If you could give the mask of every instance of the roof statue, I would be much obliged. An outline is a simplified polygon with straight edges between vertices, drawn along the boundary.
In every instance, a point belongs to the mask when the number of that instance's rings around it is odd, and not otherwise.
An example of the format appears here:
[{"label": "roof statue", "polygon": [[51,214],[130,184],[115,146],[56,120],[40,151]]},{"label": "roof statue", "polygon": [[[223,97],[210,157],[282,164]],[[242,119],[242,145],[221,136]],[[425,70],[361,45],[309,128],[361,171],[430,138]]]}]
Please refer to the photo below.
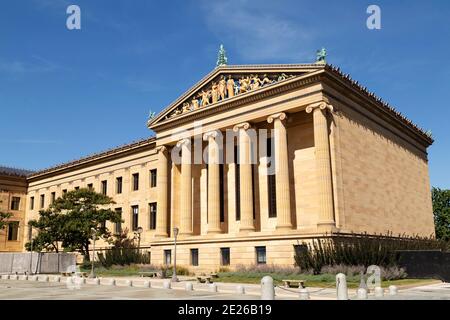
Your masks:
[{"label": "roof statue", "polygon": [[322,49],[318,50],[317,49],[316,56],[316,63],[326,64],[326,58],[327,54],[326,49],[322,47]]},{"label": "roof statue", "polygon": [[223,44],[221,44],[219,49],[217,62],[216,63],[216,67],[227,65],[227,62],[228,60],[226,56],[226,52],[223,46]]}]

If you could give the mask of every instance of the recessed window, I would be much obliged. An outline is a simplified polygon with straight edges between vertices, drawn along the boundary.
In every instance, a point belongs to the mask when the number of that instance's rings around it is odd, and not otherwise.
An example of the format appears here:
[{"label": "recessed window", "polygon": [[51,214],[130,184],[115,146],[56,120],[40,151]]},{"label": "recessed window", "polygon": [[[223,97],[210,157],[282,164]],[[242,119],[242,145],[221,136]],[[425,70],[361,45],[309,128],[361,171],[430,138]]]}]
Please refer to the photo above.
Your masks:
[{"label": "recessed window", "polygon": [[156,229],[157,210],[157,203],[155,202],[149,204],[149,216],[150,222],[149,220],[150,225],[149,226],[150,230],[152,230]]},{"label": "recessed window", "polygon": [[91,183],[87,185],[87,187],[89,191],[93,191],[93,184]]},{"label": "recessed window", "polygon": [[43,209],[45,205],[45,195],[43,194],[41,195],[40,196],[40,208]]},{"label": "recessed window", "polygon": [[9,222],[8,225],[8,241],[16,241],[18,240],[18,236],[19,222]]},{"label": "recessed window", "polygon": [[63,189],[62,192],[63,195],[67,194],[67,189]]},{"label": "recessed window", "polygon": [[73,189],[77,191],[81,188],[77,186],[78,187],[76,187]]},{"label": "recessed window", "polygon": [[221,264],[222,266],[226,266],[230,265],[230,248],[222,248],[220,249],[221,255]]},{"label": "recessed window", "polygon": [[133,191],[135,191],[139,190],[139,174],[137,173],[133,174],[132,176],[133,186],[132,184]]},{"label": "recessed window", "polygon": [[198,256],[199,254],[198,249],[190,249],[191,259],[191,265],[194,266],[198,266],[199,264],[199,256]]},{"label": "recessed window", "polygon": [[171,251],[170,249],[168,250],[164,250],[164,264],[166,265],[170,265],[171,263]]},{"label": "recessed window", "polygon": [[260,246],[262,247],[256,247],[256,260],[257,264],[266,264],[266,247]]},{"label": "recessed window", "polygon": [[56,192],[52,192],[51,195],[51,203],[54,203],[56,199]]},{"label": "recessed window", "polygon": [[[277,217],[276,204],[276,179],[275,172],[270,172],[272,173],[267,176],[268,195],[267,199],[268,199],[269,218],[273,218]],[[274,168],[275,162],[274,164],[275,159],[274,159],[272,150],[274,150],[273,145],[273,139],[268,137],[267,142],[267,158],[271,160],[270,166]]]},{"label": "recessed window", "polygon": [[[121,234],[122,232],[122,225],[121,221],[115,224],[115,234]],[[116,208],[115,211],[117,213],[121,216],[119,217],[122,218],[122,208]]]},{"label": "recessed window", "polygon": [[30,210],[34,210],[34,197],[31,197],[30,200]]},{"label": "recessed window", "polygon": [[11,204],[11,210],[18,211],[20,207],[20,197],[12,197]]},{"label": "recessed window", "polygon": [[132,206],[132,231],[136,231],[138,229],[139,225],[138,226],[139,216],[139,208],[136,204],[136,206]]},{"label": "recessed window", "polygon": [[151,170],[150,171],[150,187],[152,188],[156,187],[157,183],[157,169],[153,169]]},{"label": "recessed window", "polygon": [[123,181],[122,177],[117,177],[116,180],[116,192],[117,194],[121,194],[122,192],[122,185]]},{"label": "recessed window", "polygon": [[103,181],[101,181],[101,191],[103,195],[106,195],[107,193],[107,181],[105,180]]}]

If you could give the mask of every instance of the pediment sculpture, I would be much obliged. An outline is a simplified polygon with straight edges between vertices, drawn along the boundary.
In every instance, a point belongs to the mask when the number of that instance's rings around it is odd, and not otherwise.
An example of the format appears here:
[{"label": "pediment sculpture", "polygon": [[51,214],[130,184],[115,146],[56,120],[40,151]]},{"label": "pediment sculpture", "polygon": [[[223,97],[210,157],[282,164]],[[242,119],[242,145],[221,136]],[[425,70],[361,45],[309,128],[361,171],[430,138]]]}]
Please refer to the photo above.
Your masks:
[{"label": "pediment sculpture", "polygon": [[188,99],[180,106],[176,108],[165,117],[168,118],[172,118],[182,114],[206,107],[230,98],[285,80],[294,77],[294,75],[288,75],[284,73],[279,74],[264,74],[260,77],[258,74],[242,75],[220,75],[220,77],[201,89]]}]

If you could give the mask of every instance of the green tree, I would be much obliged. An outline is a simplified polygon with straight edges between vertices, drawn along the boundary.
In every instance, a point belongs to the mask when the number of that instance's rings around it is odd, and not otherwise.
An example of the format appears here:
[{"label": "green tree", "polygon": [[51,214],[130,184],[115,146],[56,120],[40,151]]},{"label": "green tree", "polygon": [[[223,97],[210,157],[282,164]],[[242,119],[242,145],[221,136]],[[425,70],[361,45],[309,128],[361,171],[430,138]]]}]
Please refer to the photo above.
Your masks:
[{"label": "green tree", "polygon": [[450,190],[444,190],[437,188],[432,188],[432,198],[434,219],[435,223],[436,235],[437,238],[446,241],[450,241]]},{"label": "green tree", "polygon": [[4,228],[8,223],[7,221],[11,216],[11,214],[10,213],[6,213],[0,212],[0,230]]},{"label": "green tree", "polygon": [[[33,248],[36,241],[37,247],[58,251],[59,243],[65,251],[72,251],[79,250],[84,256],[87,261],[89,260],[89,247],[94,236],[91,229],[97,230],[95,236],[106,240],[110,239],[111,234],[106,226],[106,222],[110,221],[114,223],[122,222],[120,214],[107,207],[111,204],[114,204],[113,200],[107,196],[88,189],[79,189],[67,193],[55,200],[48,210],[41,211],[39,219],[30,223],[38,229],[38,234],[33,240]],[[31,244],[27,244],[28,249]]]}]

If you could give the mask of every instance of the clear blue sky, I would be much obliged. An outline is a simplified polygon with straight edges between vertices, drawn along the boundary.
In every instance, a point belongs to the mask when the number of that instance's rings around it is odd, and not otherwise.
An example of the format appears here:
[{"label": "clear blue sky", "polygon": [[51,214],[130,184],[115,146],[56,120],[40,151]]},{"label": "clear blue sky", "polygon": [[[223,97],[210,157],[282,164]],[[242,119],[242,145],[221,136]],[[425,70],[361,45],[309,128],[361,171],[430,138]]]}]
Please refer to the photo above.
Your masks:
[{"label": "clear blue sky", "polygon": [[[19,0],[0,2],[0,164],[30,169],[40,169],[152,135],[145,124],[149,110],[159,111],[214,68],[219,44],[224,43],[231,64],[314,62],[316,49],[325,46],[329,52],[328,62],[339,66],[426,130],[431,129],[436,141],[429,151],[431,184],[443,188],[450,188],[449,158],[450,154],[450,107],[447,94],[450,87],[450,1],[360,1],[229,1],[225,0],[213,1],[76,0],[72,2],[61,0]],[[69,31],[66,27],[66,7],[74,3],[81,7],[82,30]],[[375,31],[366,28],[367,8],[370,3],[380,5],[382,15],[382,30]]]}]

